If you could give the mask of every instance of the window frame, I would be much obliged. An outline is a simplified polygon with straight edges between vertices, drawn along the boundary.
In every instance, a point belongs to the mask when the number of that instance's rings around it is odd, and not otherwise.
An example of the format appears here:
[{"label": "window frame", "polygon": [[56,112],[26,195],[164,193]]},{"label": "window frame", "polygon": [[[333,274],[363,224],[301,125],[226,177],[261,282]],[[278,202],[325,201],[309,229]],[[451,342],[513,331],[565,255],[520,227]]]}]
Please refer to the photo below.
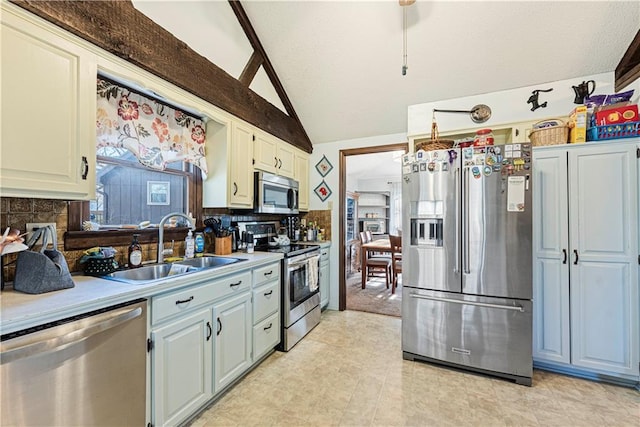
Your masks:
[{"label": "window frame", "polygon": [[[78,250],[96,246],[96,241],[99,241],[101,246],[125,246],[129,244],[133,234],[140,234],[139,243],[157,243],[158,227],[143,229],[127,229],[96,231],[83,231],[82,222],[90,220],[90,201],[69,201],[68,210],[67,231],[64,236],[64,250]],[[196,166],[183,162],[184,170],[166,169],[165,173],[180,175],[187,177],[188,210],[196,220],[196,227],[203,228],[202,207],[202,173]],[[187,234],[188,227],[178,227],[165,230],[165,238],[169,239],[180,240]],[[96,156],[97,161],[122,165],[135,168],[146,169],[143,165],[102,156]]]}]

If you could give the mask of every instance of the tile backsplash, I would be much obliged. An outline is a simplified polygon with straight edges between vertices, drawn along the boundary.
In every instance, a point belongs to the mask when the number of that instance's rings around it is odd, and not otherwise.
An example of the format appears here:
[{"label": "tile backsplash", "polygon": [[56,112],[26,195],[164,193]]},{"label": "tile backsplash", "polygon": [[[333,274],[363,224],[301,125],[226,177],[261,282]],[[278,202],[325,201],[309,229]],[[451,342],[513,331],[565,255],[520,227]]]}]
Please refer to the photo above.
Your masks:
[{"label": "tile backsplash", "polygon": [[[82,271],[82,266],[79,261],[83,254],[82,250],[64,251],[64,235],[68,228],[68,210],[69,202],[61,200],[30,198],[16,198],[0,197],[0,232],[4,231],[6,227],[16,228],[23,234],[26,230],[26,224],[33,222],[48,222],[56,224],[58,243],[58,248],[64,255],[71,272]],[[233,221],[279,220],[279,216],[260,216],[249,212],[245,214],[238,214],[230,213],[224,209],[204,209],[202,214],[205,218],[213,216],[218,217],[224,214],[230,215]],[[304,212],[300,217],[317,223],[320,227],[325,229],[325,239],[330,241],[331,219],[331,211],[327,210]],[[3,274],[5,280],[12,281],[14,273],[14,264],[17,254],[10,254],[3,257]],[[156,258],[157,250],[157,244],[143,244],[143,260],[152,260]],[[128,245],[123,246],[113,246],[118,251],[116,258],[121,265],[126,263]],[[176,253],[182,253],[183,241],[175,241],[175,247]],[[165,242],[165,247],[169,243]],[[97,242],[95,246],[100,246]]]}]

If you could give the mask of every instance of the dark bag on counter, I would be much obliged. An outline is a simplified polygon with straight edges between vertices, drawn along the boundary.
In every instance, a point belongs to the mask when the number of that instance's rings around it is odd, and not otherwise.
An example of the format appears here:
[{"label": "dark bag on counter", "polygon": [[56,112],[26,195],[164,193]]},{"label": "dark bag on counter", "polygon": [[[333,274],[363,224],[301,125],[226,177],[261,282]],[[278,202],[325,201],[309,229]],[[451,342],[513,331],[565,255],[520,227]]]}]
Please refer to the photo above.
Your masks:
[{"label": "dark bag on counter", "polygon": [[[30,294],[37,294],[75,287],[63,254],[57,250],[57,236],[53,227],[47,226],[36,230],[26,243],[29,249],[19,253],[17,257],[15,275],[13,286],[14,290]],[[42,237],[42,247],[39,252],[33,251],[33,247]],[[49,243],[53,244],[53,249],[46,249]]]}]

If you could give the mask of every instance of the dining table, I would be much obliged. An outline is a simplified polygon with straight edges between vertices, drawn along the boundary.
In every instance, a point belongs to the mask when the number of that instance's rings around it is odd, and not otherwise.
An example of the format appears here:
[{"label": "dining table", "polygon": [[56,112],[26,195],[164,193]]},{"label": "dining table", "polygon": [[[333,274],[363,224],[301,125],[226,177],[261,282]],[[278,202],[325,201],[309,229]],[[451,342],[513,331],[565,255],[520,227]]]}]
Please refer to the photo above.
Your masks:
[{"label": "dining table", "polygon": [[367,278],[366,259],[373,253],[390,253],[392,252],[389,238],[380,238],[370,242],[362,244],[361,249],[361,264],[362,280],[362,284],[365,284]]}]

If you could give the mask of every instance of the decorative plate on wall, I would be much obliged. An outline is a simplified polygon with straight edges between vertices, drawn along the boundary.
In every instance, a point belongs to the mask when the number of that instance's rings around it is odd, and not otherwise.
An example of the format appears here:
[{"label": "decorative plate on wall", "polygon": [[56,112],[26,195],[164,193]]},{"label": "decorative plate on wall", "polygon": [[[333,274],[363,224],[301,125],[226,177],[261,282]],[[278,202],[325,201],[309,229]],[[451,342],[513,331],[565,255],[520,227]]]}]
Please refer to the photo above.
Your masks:
[{"label": "decorative plate on wall", "polygon": [[332,193],[331,189],[329,187],[325,181],[323,180],[314,190],[315,194],[318,196],[321,201],[325,201]]},{"label": "decorative plate on wall", "polygon": [[320,174],[323,178],[324,177],[334,168],[324,154],[322,158],[316,165],[316,169]]}]

